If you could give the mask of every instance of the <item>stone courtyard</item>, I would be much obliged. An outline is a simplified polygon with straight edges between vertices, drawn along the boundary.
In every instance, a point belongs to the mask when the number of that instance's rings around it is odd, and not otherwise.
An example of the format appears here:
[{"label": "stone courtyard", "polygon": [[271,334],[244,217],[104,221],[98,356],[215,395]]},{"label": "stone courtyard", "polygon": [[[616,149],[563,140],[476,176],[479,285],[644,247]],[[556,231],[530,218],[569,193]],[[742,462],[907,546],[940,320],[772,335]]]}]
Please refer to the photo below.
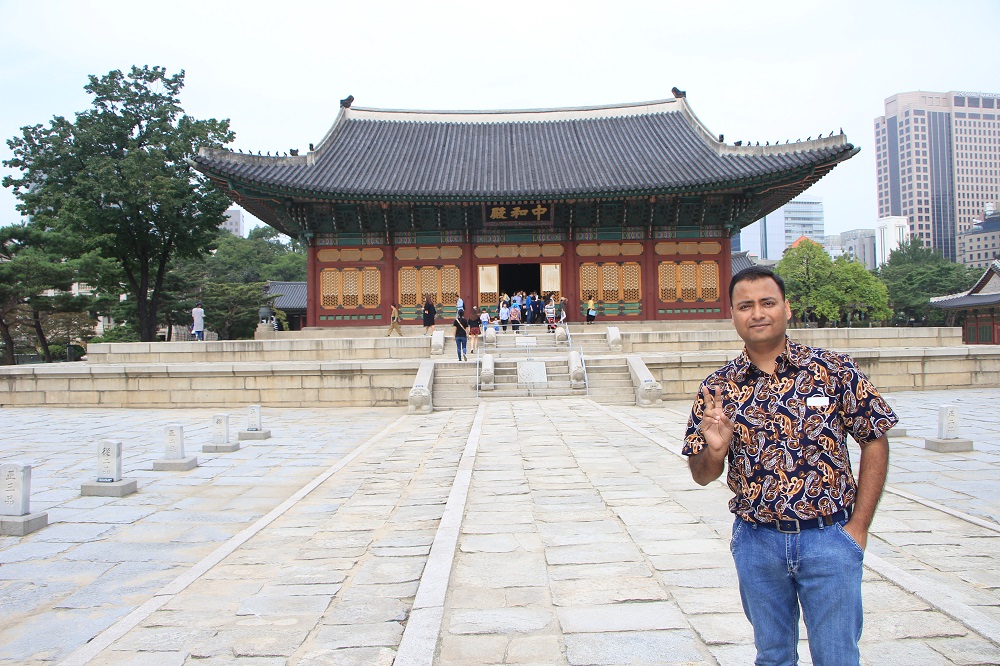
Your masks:
[{"label": "stone courtyard", "polygon": [[[725,506],[730,492],[720,481],[703,488],[693,483],[679,453],[689,402],[672,400],[660,408],[605,406],[584,398],[483,402],[480,407],[407,416],[405,408],[263,409],[272,439],[247,441],[234,453],[204,454],[215,409],[91,409],[7,408],[0,410],[0,460],[32,463],[31,511],[48,513],[49,526],[23,537],[0,536],[0,664],[135,664],[749,664],[754,659],[750,629],[742,613],[728,543],[732,519]],[[1000,446],[996,441],[996,388],[893,393],[908,437],[893,439],[889,483],[869,539],[864,588],[867,615],[861,653],[867,664],[1000,664]],[[138,481],[138,492],[121,498],[80,496],[81,484],[96,477],[98,441],[123,441],[123,476]],[[938,405],[959,405],[962,435],[976,442],[971,453],[928,452],[920,438],[936,435]],[[164,426],[183,423],[188,455],[198,455],[199,466],[183,473],[152,471],[163,450]],[[246,424],[245,410],[228,410],[234,430]],[[810,663],[804,639],[799,654]]]}]

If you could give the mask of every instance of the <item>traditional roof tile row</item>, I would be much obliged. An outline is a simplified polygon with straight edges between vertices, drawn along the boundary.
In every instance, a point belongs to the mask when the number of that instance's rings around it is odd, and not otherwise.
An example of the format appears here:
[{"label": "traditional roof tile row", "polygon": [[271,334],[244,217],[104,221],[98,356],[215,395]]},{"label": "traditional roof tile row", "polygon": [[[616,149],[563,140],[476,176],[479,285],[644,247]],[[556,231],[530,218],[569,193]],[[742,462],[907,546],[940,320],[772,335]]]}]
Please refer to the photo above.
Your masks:
[{"label": "traditional roof tile row", "polygon": [[787,145],[738,147],[719,142],[691,112],[684,98],[638,105],[525,112],[414,112],[343,108],[331,130],[314,152],[302,156],[264,157],[204,148],[195,160],[198,169],[213,176],[292,193],[338,198],[426,199],[476,201],[531,199],[561,199],[598,194],[627,194],[710,190],[720,186],[768,180],[849,158],[858,150],[841,135]]}]

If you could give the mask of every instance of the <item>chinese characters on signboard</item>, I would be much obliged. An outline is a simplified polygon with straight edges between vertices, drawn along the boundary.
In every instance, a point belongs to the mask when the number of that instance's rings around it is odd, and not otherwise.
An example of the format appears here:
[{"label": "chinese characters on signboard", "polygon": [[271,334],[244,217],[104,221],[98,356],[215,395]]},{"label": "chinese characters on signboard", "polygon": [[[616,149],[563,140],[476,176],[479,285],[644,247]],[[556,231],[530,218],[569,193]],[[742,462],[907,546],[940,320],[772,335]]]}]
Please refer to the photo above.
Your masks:
[{"label": "chinese characters on signboard", "polygon": [[484,226],[498,228],[552,226],[553,220],[553,204],[545,204],[526,204],[484,205]]}]

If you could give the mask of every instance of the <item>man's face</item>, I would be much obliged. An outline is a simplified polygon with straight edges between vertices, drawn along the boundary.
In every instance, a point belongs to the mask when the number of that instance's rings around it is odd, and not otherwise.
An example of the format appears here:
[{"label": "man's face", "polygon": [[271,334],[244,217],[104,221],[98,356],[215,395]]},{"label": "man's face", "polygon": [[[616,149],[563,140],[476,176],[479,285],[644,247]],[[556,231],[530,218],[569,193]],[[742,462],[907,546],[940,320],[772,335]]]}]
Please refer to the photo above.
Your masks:
[{"label": "man's face", "polygon": [[734,326],[738,334],[748,345],[763,346],[783,344],[788,322],[791,316],[789,303],[784,299],[776,282],[767,276],[754,280],[744,280],[735,285],[732,300],[732,316]]}]

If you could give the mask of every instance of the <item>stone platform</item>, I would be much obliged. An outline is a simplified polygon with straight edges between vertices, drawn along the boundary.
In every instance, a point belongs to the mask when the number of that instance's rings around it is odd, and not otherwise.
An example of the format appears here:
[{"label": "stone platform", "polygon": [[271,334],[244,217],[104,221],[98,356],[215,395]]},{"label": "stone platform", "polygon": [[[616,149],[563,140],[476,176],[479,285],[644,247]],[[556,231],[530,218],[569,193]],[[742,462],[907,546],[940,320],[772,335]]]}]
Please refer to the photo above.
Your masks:
[{"label": "stone platform", "polygon": [[[0,663],[21,664],[359,664],[698,664],[741,665],[753,662],[750,630],[741,610],[728,544],[732,519],[725,506],[730,492],[720,481],[703,488],[693,483],[679,451],[689,402],[669,402],[657,410],[619,405],[612,410],[586,399],[483,403],[479,408],[407,416],[403,408],[312,409],[265,409],[273,439],[246,443],[238,452],[204,456],[200,467],[183,473],[153,472],[152,464],[162,453],[155,439],[165,425],[182,423],[190,447],[211,441],[212,409],[0,409],[0,458],[28,451],[38,464],[31,500],[34,510],[48,512],[51,525],[26,537],[0,537]],[[994,439],[993,390],[968,390],[895,393],[902,422],[912,436],[893,442],[888,486],[869,538],[863,587],[866,609],[861,649],[865,665],[927,666],[1000,663],[1000,447]],[[109,437],[123,440],[123,473],[139,481],[138,492],[124,498],[79,497],[79,483],[93,462],[91,442]],[[947,454],[925,450],[921,438],[935,433],[939,403],[963,404],[962,434],[976,441],[977,451]],[[515,430],[513,418],[531,415]],[[805,639],[799,653],[809,662]]]}]

